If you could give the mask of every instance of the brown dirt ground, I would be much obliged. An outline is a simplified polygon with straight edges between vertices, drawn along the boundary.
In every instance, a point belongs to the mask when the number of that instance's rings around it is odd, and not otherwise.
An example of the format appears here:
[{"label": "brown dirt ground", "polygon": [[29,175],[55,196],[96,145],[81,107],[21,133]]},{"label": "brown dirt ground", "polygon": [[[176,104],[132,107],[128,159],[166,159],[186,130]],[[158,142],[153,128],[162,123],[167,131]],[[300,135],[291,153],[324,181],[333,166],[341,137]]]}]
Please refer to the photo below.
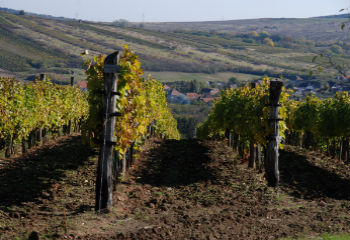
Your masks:
[{"label": "brown dirt ground", "polygon": [[95,214],[93,210],[94,200],[94,188],[97,154],[81,144],[80,136],[59,138],[16,158],[10,159],[0,159],[0,239],[28,239],[29,234],[34,231],[43,239],[213,239],[276,239],[288,237],[314,237],[324,233],[350,233],[350,194],[349,167],[333,159],[329,159],[318,153],[288,146],[281,152],[280,164],[281,174],[281,186],[278,190],[267,187],[263,175],[254,170],[248,169],[245,161],[238,160],[235,154],[222,142],[189,140],[173,141],[169,140],[163,142],[155,139],[146,143],[127,176],[121,177],[114,195],[114,206],[108,214]]}]

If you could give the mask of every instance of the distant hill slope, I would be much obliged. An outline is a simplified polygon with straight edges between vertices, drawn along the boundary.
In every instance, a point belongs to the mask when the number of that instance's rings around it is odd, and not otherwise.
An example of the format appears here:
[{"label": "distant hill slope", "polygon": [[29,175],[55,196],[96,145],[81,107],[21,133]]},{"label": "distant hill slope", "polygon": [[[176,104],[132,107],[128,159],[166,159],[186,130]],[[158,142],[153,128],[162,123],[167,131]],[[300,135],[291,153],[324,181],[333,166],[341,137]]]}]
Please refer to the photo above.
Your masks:
[{"label": "distant hill slope", "polygon": [[[339,41],[345,39],[346,33],[339,30],[342,18],[280,19],[243,20],[219,22],[181,23],[119,23],[112,24],[91,22],[68,19],[60,19],[48,16],[41,17],[33,15],[21,15],[17,12],[0,11],[0,63],[1,75],[9,72],[21,79],[31,78],[39,73],[44,72],[50,73],[55,80],[67,80],[74,70],[78,79],[83,77],[81,66],[83,61],[80,55],[87,48],[92,55],[102,53],[107,54],[122,48],[123,44],[128,44],[139,56],[146,72],[176,72],[209,74],[221,72],[246,74],[249,78],[265,75],[278,77],[282,75],[294,80],[298,75],[307,80],[308,71],[316,66],[311,62],[312,56],[321,51],[334,55],[336,59],[346,59],[350,47],[348,43]],[[325,69],[323,72],[315,75],[316,79],[326,80],[333,78],[332,71]],[[306,39],[297,40],[303,35]],[[318,41],[307,40],[313,39]]]},{"label": "distant hill slope", "polygon": [[215,31],[234,34],[241,33],[247,33],[253,31],[267,31],[271,33],[287,35],[296,38],[303,38],[315,41],[321,41],[346,40],[348,36],[345,32],[340,29],[341,24],[347,19],[347,15],[341,14],[343,15],[336,15],[311,18],[301,18],[297,19],[285,18],[258,19],[240,20],[219,21],[203,22],[194,22],[146,23],[144,25],[147,29],[163,31],[172,31],[180,29],[186,30],[207,31]]}]

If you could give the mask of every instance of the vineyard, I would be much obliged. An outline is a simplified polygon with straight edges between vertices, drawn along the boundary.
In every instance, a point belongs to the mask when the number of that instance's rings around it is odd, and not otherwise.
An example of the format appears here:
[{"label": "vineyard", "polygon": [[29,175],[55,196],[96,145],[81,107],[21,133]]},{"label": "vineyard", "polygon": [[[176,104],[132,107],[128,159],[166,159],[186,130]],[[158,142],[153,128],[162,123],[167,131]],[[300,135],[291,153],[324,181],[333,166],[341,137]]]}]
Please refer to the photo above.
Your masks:
[{"label": "vineyard", "polygon": [[[337,93],[334,97],[322,99],[312,96],[300,101],[292,100],[293,92],[283,87],[283,80],[265,78],[260,82],[222,91],[206,120],[196,128],[197,139],[181,140],[176,121],[168,107],[163,85],[150,76],[145,76],[137,55],[124,45],[124,50],[107,56],[83,56],[88,90],[85,94],[74,86],[58,86],[43,76],[32,82],[20,82],[10,78],[0,78],[0,148],[5,152],[6,158],[0,162],[0,200],[0,239],[121,239],[263,239],[304,238],[327,239],[327,233],[349,234],[350,218],[346,213],[350,210],[349,154],[350,126],[350,97],[347,92]],[[15,151],[19,144],[22,149],[20,156]],[[48,136],[57,137],[50,140]]]},{"label": "vineyard", "polygon": [[57,133],[65,126],[65,131],[70,132],[73,124],[76,128],[80,128],[81,122],[88,116],[88,103],[85,95],[76,87],[54,85],[50,80],[43,77],[32,82],[28,83],[21,83],[11,78],[0,78],[0,148],[6,148],[6,156],[9,157],[14,153],[14,144],[22,143],[22,152],[25,152],[28,144],[28,148],[42,142],[43,135],[50,133]]},{"label": "vineyard", "polygon": [[298,145],[311,150],[324,152],[329,156],[335,157],[338,156],[339,160],[349,161],[350,113],[350,97],[348,92],[343,92],[341,93],[337,93],[335,97],[326,99],[320,99],[313,96],[309,96],[303,101],[299,102],[293,101],[289,101],[286,105],[289,114],[288,115],[286,121],[288,128],[286,139],[286,144]]},{"label": "vineyard", "polygon": [[[142,138],[146,136],[148,125],[154,127],[157,135],[173,139],[179,139],[176,122],[169,111],[163,89],[163,85],[149,76],[145,81],[142,77],[143,73],[136,55],[129,50],[125,45],[125,49],[120,61],[121,73],[118,77],[118,86],[117,90],[119,99],[116,106],[117,110],[121,115],[118,119],[116,129],[117,142],[115,150],[123,154],[133,145],[136,147],[142,143]],[[88,100],[90,107],[86,130],[83,134],[87,137],[92,147],[96,143],[100,142],[100,137],[102,130],[102,102],[103,82],[103,70],[105,57],[101,55],[97,57],[94,57],[93,61],[87,59],[85,63],[87,76],[89,93]]]},{"label": "vineyard", "polygon": [[[287,100],[292,92],[282,88],[279,116],[279,136],[281,137],[280,148],[285,144],[303,147],[310,150],[320,151],[329,156],[337,157],[345,162],[349,162],[350,112],[350,97],[348,92],[339,92],[333,98],[320,99],[315,96],[308,96],[304,101]],[[249,145],[250,149],[250,158],[249,167],[253,167],[255,163],[257,168],[262,169],[261,150],[261,145],[266,158],[266,148],[271,131],[269,124],[270,119],[269,112],[269,79],[264,79],[263,83],[258,85],[252,84],[240,88],[223,91],[220,97],[216,102],[206,121],[199,126],[197,130],[197,136],[200,138],[219,138],[223,136],[228,138],[230,146],[239,151],[241,157],[244,157],[245,150]]]}]

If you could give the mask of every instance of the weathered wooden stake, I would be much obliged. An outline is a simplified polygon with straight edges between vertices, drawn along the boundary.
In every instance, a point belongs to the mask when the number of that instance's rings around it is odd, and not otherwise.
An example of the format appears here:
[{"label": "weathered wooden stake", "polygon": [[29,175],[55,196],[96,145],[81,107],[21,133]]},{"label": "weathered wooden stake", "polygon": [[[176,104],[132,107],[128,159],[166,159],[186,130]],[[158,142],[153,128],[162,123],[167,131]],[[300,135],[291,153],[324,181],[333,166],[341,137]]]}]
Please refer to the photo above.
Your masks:
[{"label": "weathered wooden stake", "polygon": [[270,81],[270,94],[269,98],[270,102],[270,109],[269,122],[271,133],[269,140],[267,151],[266,168],[266,178],[268,182],[268,185],[274,187],[278,187],[279,183],[279,165],[278,160],[279,154],[278,150],[279,150],[279,107],[279,101],[283,83],[283,82],[278,80],[276,81]]},{"label": "weathered wooden stake", "polygon": [[[256,155],[256,152],[254,140],[253,136],[250,140],[250,155],[249,159],[248,168],[254,168]],[[252,89],[256,88],[256,83],[252,82],[251,84],[250,82],[250,86]]]},{"label": "weathered wooden stake", "polygon": [[122,165],[122,173],[123,175],[126,174],[127,170],[127,153],[125,153],[123,154]]},{"label": "weathered wooden stake", "polygon": [[[43,143],[43,129],[41,128],[38,129],[37,137],[38,145],[42,145]],[[46,78],[47,78],[45,74],[40,74],[40,80],[46,80]]]},{"label": "weathered wooden stake", "polygon": [[7,147],[5,151],[5,156],[6,158],[10,158],[12,156],[13,152],[13,135],[11,135],[11,137]]},{"label": "weathered wooden stake", "polygon": [[135,144],[134,141],[131,145],[130,150],[130,161],[129,168],[134,162],[134,148]]},{"label": "weathered wooden stake", "polygon": [[107,56],[104,62],[104,84],[103,107],[103,130],[102,141],[99,159],[97,179],[96,182],[96,197],[95,210],[98,211],[112,207],[113,176],[112,170],[113,164],[113,146],[115,145],[114,132],[116,121],[116,116],[118,116],[116,109],[117,81],[119,69],[118,63],[119,61],[119,52],[117,51]]},{"label": "weathered wooden stake", "polygon": [[42,145],[43,141],[42,142],[43,136],[43,129],[41,128],[40,127],[37,131],[37,136],[36,134],[37,139],[36,140],[38,144],[38,145]]},{"label": "weathered wooden stake", "polygon": [[237,150],[238,146],[238,141],[239,137],[238,134],[234,133],[233,136],[233,146],[232,147],[235,152],[237,152],[238,148]]},{"label": "weathered wooden stake", "polygon": [[40,80],[46,80],[46,75],[44,74],[40,74]]},{"label": "weathered wooden stake", "polygon": [[[68,133],[69,135],[72,134],[72,122],[73,121],[69,120],[68,125]],[[74,76],[72,76],[70,82],[70,84],[73,88],[74,82]]]},{"label": "weathered wooden stake", "polygon": [[114,150],[113,166],[113,171],[114,181],[114,185],[117,181],[118,175],[120,171],[119,166],[120,168],[119,163],[119,152]]},{"label": "weathered wooden stake", "polygon": [[254,168],[256,156],[256,150],[254,142],[251,139],[250,142],[250,152],[249,159],[248,168]]},{"label": "weathered wooden stake", "polygon": [[261,146],[259,143],[256,148],[256,167],[259,171],[260,174],[262,171],[263,166],[262,165],[261,147]]},{"label": "weathered wooden stake", "polygon": [[349,141],[347,137],[344,137],[342,141],[343,145],[342,149],[343,147],[343,151],[342,158],[344,161],[347,161],[349,153]]},{"label": "weathered wooden stake", "polygon": [[23,137],[22,140],[21,144],[22,148],[22,154],[26,153],[26,141]]},{"label": "weathered wooden stake", "polygon": [[230,140],[229,136],[230,130],[229,129],[225,129],[225,137],[227,140],[227,146],[230,146]]}]

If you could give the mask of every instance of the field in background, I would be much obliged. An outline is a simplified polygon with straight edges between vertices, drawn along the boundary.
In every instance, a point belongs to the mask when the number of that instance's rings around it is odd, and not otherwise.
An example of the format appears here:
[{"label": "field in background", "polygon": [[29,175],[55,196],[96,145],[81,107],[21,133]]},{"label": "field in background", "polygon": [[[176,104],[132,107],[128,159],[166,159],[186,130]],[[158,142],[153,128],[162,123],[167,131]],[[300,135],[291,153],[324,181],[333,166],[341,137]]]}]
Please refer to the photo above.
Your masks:
[{"label": "field in background", "polygon": [[184,81],[191,81],[195,79],[197,80],[204,81],[209,81],[216,82],[218,81],[223,82],[227,82],[231,77],[235,77],[241,81],[243,82],[245,81],[249,81],[258,79],[261,76],[248,74],[244,74],[229,72],[222,72],[210,74],[200,73],[195,73],[173,72],[145,72],[145,75],[149,74],[156,79],[162,82]]}]

